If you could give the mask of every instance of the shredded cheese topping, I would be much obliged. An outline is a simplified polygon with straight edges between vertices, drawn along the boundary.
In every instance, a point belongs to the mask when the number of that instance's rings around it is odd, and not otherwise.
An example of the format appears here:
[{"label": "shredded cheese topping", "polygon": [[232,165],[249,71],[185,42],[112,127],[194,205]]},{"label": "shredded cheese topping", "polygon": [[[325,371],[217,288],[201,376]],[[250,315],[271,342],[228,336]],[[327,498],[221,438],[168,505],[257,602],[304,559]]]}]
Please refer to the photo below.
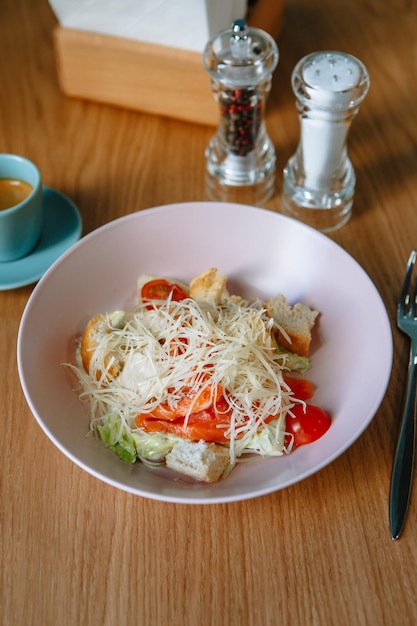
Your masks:
[{"label": "shredded cheese topping", "polygon": [[[106,416],[117,414],[125,428],[130,432],[136,431],[135,418],[139,413],[149,413],[162,403],[174,408],[184,395],[184,389],[198,394],[207,387],[214,395],[220,390],[229,407],[233,410],[225,435],[229,442],[231,464],[244,452],[251,440],[265,427],[272,416],[279,419],[272,428],[278,428],[277,438],[282,437],[282,449],[286,414],[297,401],[283,379],[286,356],[277,352],[273,329],[284,331],[267,313],[262,303],[230,298],[218,305],[186,299],[179,302],[169,301],[159,302],[152,307],[140,302],[135,309],[118,316],[116,322],[108,315],[102,328],[97,329],[88,374],[81,365],[74,368],[82,386],[81,397],[89,399],[92,425]],[[192,402],[184,422],[193,410]]]}]

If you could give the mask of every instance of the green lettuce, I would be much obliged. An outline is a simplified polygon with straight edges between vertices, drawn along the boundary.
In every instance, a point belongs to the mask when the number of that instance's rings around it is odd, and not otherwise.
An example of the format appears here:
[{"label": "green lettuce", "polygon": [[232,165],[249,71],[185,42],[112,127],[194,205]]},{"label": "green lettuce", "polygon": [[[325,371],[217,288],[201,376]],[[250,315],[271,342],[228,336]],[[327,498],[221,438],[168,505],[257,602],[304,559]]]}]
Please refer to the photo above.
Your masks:
[{"label": "green lettuce", "polygon": [[95,429],[100,438],[106,446],[113,451],[124,461],[133,464],[138,460],[154,462],[162,460],[178,440],[175,436],[158,433],[147,434],[140,431],[132,431],[126,426],[123,423],[119,416],[115,414],[111,414],[102,419],[101,423],[95,425]]},{"label": "green lettuce", "polygon": [[286,356],[285,365],[289,370],[294,371],[300,373],[304,373],[308,371],[311,367],[311,362],[309,357],[304,357],[289,351],[278,345],[277,348],[278,353]]}]

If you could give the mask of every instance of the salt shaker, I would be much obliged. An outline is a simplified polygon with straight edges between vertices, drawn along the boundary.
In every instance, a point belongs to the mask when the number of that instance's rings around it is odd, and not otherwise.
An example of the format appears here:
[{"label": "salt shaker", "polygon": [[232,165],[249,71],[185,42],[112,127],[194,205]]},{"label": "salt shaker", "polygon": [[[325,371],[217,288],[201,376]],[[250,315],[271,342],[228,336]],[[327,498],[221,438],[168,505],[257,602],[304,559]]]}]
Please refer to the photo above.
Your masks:
[{"label": "salt shaker", "polygon": [[262,205],[270,198],[274,191],[275,171],[275,149],[266,131],[264,115],[266,100],[270,90],[272,74],[278,62],[279,55],[277,45],[271,36],[262,30],[250,28],[244,20],[236,20],[231,27],[215,36],[207,43],[203,55],[204,64],[211,77],[211,86],[220,111],[220,122],[216,133],[211,140],[206,151],[206,171],[207,193],[212,200],[240,202],[247,204]]},{"label": "salt shaker", "polygon": [[351,55],[339,52],[323,51],[308,55],[299,61],[292,74],[292,85],[297,101],[301,130],[298,148],[284,169],[282,207],[283,213],[296,218],[324,232],[336,230],[350,220],[356,181],[355,173],[347,152],[347,137],[350,125],[369,89],[369,74],[363,63]]}]

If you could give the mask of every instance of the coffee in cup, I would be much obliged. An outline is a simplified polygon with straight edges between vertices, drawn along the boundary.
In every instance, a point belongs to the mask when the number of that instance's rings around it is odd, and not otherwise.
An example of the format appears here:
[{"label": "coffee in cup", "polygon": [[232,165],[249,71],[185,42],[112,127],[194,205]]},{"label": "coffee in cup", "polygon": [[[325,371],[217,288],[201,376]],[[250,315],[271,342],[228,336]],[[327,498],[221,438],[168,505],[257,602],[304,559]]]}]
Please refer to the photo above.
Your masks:
[{"label": "coffee in cup", "polygon": [[0,262],[8,262],[16,260],[25,256],[33,250],[39,239],[42,227],[43,201],[42,181],[38,168],[30,161],[23,157],[11,154],[0,154]]},{"label": "coffee in cup", "polygon": [[30,184],[23,180],[8,178],[0,178],[0,210],[8,209],[24,201],[32,192],[33,188]]}]

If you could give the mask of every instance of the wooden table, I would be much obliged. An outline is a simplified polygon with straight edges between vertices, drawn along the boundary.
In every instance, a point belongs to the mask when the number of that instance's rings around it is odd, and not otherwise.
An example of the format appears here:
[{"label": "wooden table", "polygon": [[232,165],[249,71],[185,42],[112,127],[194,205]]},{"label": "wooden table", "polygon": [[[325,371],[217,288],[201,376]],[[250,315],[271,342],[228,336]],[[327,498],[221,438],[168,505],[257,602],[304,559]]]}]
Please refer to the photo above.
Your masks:
[{"label": "wooden table", "polygon": [[[284,28],[279,43],[281,58],[272,89],[267,124],[278,153],[277,194],[266,207],[279,212],[283,167],[297,145],[299,129],[289,75],[298,59],[317,49],[337,49],[357,55],[368,67],[373,84],[350,133],[350,153],[358,178],[354,215],[350,223],[331,236],[363,266],[379,289],[392,321],[395,353],[392,377],[384,400],[369,428],[347,452],[320,473],[280,492],[241,503],[204,506],[165,504],[120,492],[82,471],[59,452],[43,434],[27,407],[19,382],[15,354],[19,321],[33,286],[1,292],[0,360],[3,375],[1,425],[1,570],[0,621],[4,626],[245,625],[409,625],[417,623],[417,480],[413,490],[408,520],[401,540],[392,543],[388,526],[388,491],[408,356],[408,341],[395,329],[395,309],[407,257],[417,240],[417,2],[396,0],[287,0]],[[56,20],[46,0],[3,0],[0,10],[0,151],[22,154],[34,160],[43,172],[44,183],[71,196],[83,214],[84,234],[117,217],[141,209],[171,202],[205,200],[203,152],[214,129],[64,97],[59,88],[51,39]]]}]

